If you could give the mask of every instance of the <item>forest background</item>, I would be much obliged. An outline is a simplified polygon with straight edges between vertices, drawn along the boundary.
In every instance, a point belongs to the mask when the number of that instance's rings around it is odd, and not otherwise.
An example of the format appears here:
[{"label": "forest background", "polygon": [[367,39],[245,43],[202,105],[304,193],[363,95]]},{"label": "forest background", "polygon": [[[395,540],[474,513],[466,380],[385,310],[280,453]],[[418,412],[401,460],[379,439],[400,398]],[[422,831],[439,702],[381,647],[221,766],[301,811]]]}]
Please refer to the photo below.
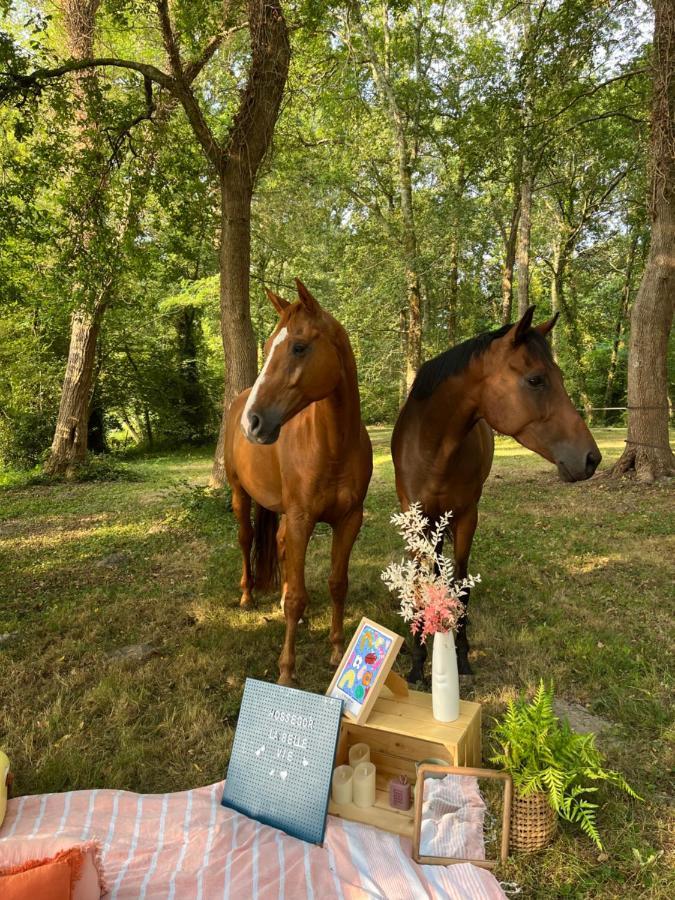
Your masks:
[{"label": "forest background", "polygon": [[[560,311],[553,347],[574,401],[592,423],[625,422],[629,317],[649,247],[648,162],[652,10],[639,0],[464,0],[366,3],[309,1],[282,4],[292,53],[271,145],[251,179],[250,316],[258,362],[276,317],[262,290],[267,286],[293,300],[296,275],[347,328],[356,354],[366,423],[392,422],[419,363],[458,341],[511,320],[535,302],[539,320]],[[224,366],[218,272],[228,264],[219,249],[221,194],[207,135],[229,148],[255,63],[254,2],[151,3],[128,0],[61,0],[31,4],[3,1],[0,177],[0,464],[27,467],[45,460],[56,473],[74,462],[54,438],[67,361],[79,339],[80,365],[91,370],[84,394],[86,435],[79,435],[77,453],[107,449],[210,442],[218,433],[228,367],[246,341],[234,342]],[[188,103],[153,73],[165,69],[172,42],[190,73],[190,93],[208,131],[201,139]],[[20,77],[92,55],[141,62],[136,68],[108,65],[23,83]],[[250,362],[239,380],[250,381]]]}]

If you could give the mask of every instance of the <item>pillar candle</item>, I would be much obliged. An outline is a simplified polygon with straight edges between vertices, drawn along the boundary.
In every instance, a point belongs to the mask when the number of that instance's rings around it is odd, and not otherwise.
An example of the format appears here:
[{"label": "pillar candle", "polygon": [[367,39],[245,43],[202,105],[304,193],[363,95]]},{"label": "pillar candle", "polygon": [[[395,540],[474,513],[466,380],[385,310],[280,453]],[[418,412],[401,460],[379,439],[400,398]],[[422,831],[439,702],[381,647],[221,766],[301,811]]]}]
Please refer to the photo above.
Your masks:
[{"label": "pillar candle", "polygon": [[353,770],[351,766],[347,765],[337,766],[333,773],[332,780],[332,800],[337,804],[346,804],[352,802]]},{"label": "pillar candle", "polygon": [[349,749],[349,764],[353,769],[361,762],[370,762],[370,749],[368,745],[364,743],[358,743],[353,745]]},{"label": "pillar candle", "polygon": [[353,801],[356,806],[363,808],[374,806],[376,795],[376,768],[374,764],[370,762],[362,762],[357,765],[354,770],[353,783]]}]

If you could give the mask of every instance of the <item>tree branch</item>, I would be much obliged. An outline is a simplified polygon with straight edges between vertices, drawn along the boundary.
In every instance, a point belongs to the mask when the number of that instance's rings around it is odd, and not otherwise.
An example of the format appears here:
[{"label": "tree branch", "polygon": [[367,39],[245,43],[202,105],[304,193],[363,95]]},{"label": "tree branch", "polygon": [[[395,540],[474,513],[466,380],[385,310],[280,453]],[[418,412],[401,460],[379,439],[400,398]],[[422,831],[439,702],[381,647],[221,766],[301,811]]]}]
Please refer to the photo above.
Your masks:
[{"label": "tree branch", "polygon": [[190,82],[185,73],[181,59],[179,46],[171,23],[167,0],[157,0],[158,14],[163,41],[173,76],[173,93],[182,105],[195,136],[201,145],[207,157],[219,174],[223,169],[223,151],[208,123],[191,89]]},{"label": "tree branch", "polygon": [[158,14],[163,41],[173,76],[176,81],[183,81],[184,77],[183,67],[178,44],[174,34],[170,19],[167,0],[158,0],[157,4]]},{"label": "tree branch", "polygon": [[279,0],[247,0],[249,29],[251,38],[251,58],[246,85],[241,95],[241,101],[229,132],[224,154],[223,174],[229,170],[235,171],[240,189],[246,187],[251,189],[261,163],[268,149],[279,112],[287,77],[291,53],[287,27]]},{"label": "tree branch", "polygon": [[605,87],[618,81],[625,80],[644,74],[649,70],[645,68],[635,70],[615,76],[588,89],[579,93],[566,104],[554,113],[547,117],[537,122],[530,123],[529,128],[537,128],[553,121],[581,100],[592,96]]},{"label": "tree branch", "polygon": [[[152,65],[113,57],[92,57],[92,58],[68,60],[60,66],[51,69],[45,68],[37,69],[28,74],[10,73],[5,75],[3,80],[7,86],[13,85],[27,88],[40,85],[44,81],[56,79],[68,74],[86,69],[112,67],[133,70],[170,91],[174,92],[174,81],[171,76]],[[0,98],[8,96],[11,91],[6,87],[0,89]]]},{"label": "tree branch", "polygon": [[245,21],[221,32],[213,37],[204,47],[199,55],[185,65],[184,72],[186,82],[190,84],[194,81],[217,51],[227,39],[236,33],[248,27],[249,23]]}]

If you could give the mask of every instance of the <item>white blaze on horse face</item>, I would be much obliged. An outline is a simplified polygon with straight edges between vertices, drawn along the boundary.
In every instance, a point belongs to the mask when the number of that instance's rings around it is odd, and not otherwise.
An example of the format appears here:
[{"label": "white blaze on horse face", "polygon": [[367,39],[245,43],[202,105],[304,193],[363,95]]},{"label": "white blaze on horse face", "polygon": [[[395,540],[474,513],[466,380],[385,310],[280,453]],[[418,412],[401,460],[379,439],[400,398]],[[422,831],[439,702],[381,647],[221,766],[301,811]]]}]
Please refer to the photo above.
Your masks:
[{"label": "white blaze on horse face", "polygon": [[279,332],[274,339],[269,353],[259,374],[251,390],[241,417],[241,426],[247,438],[249,438],[249,415],[254,406],[259,389],[265,378],[267,370],[275,351],[280,344],[284,342],[288,335],[287,327],[283,327]]}]

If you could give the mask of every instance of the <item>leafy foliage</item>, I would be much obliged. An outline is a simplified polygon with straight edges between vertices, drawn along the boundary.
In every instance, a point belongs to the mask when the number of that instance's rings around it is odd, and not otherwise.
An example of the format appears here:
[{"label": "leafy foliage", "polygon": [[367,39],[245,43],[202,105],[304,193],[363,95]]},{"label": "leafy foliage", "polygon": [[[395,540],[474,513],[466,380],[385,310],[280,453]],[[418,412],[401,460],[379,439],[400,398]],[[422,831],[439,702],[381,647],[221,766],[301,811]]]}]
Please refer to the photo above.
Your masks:
[{"label": "leafy foliage", "polygon": [[[607,5],[573,0],[530,4],[539,23],[533,45],[526,42],[522,4],[459,0],[422,3],[360,4],[375,51],[386,64],[408,142],[418,243],[423,352],[426,359],[455,343],[501,324],[505,247],[526,149],[534,166],[529,295],[542,318],[551,313],[555,268],[562,286],[562,318],[554,333],[556,356],[576,405],[625,407],[627,319],[647,250],[645,165],[648,25],[643,4],[633,0]],[[33,92],[6,92],[0,115],[0,465],[32,465],[41,458],[53,431],[67,353],[71,311],[102,284],[110,284],[95,369],[96,393],[109,446],[202,443],[217,435],[224,369],[217,294],[219,209],[217,182],[184,117],[163,90],[155,86],[153,119],[143,119],[146,98],[138,73],[100,68],[96,77],[96,152],[84,153],[74,126],[78,117],[73,76],[43,84]],[[259,176],[252,212],[251,319],[260,350],[275,322],[263,286],[291,297],[293,277],[299,275],[346,327],[355,351],[365,421],[392,422],[398,411],[404,383],[406,340],[406,278],[396,152],[387,116],[345,4],[303,0],[283,4],[292,31],[293,55],[286,98],[274,138],[274,151]],[[4,86],[15,76],[61,62],[69,56],[59,16],[51,5],[8,3],[0,44]],[[97,52],[166,65],[151,6],[126,0],[102,4],[97,20]],[[244,29],[217,51],[195,87],[210,126],[222,137],[230,127],[249,53]],[[184,52],[195,54],[223,10],[218,0],[173,4]],[[104,172],[105,201],[93,223],[90,203]],[[522,110],[528,83],[531,126],[523,129]],[[83,227],[98,234],[81,253]],[[637,249],[631,273],[627,261],[634,243]]]},{"label": "leafy foliage", "polygon": [[621,789],[633,798],[640,799],[620,773],[604,769],[602,755],[595,745],[595,736],[591,734],[582,735],[573,731],[566,720],[560,721],[553,709],[553,686],[546,687],[542,679],[532,700],[528,703],[523,696],[517,702],[509,701],[505,714],[492,733],[499,747],[490,760],[511,774],[516,790],[524,796],[537,792],[545,792],[552,807],[561,818],[575,824],[602,849],[602,845],[596,822],[597,804],[588,798],[599,790],[588,782],[607,782]]}]

